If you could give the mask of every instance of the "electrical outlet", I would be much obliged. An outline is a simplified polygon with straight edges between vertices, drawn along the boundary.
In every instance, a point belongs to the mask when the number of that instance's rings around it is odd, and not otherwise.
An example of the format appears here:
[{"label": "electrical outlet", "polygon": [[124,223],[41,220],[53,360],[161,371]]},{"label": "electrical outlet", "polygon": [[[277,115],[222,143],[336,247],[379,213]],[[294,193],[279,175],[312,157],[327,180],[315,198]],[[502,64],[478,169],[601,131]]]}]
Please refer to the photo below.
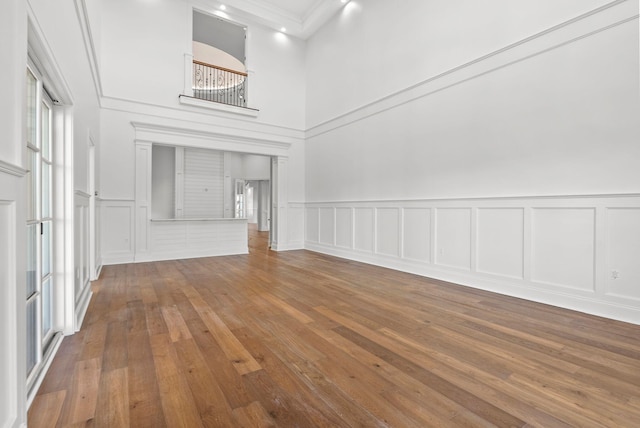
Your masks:
[{"label": "electrical outlet", "polygon": [[618,279],[620,275],[618,270],[612,270],[611,273],[611,278],[614,279]]}]

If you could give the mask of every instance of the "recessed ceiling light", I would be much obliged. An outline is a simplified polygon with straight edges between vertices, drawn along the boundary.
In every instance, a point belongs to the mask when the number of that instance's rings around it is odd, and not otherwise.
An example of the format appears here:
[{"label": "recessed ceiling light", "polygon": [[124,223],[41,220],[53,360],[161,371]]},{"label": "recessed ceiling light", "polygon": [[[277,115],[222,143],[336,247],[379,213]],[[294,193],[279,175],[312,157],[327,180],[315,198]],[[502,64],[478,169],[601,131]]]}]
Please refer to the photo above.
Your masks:
[{"label": "recessed ceiling light", "polygon": [[286,28],[285,27],[281,27],[280,31],[284,33],[286,32]]},{"label": "recessed ceiling light", "polygon": [[348,2],[348,0],[341,0],[341,4],[342,3],[344,4]]},{"label": "recessed ceiling light", "polygon": [[220,10],[224,10],[222,11],[226,10],[226,5],[222,4],[221,6],[220,4]]}]

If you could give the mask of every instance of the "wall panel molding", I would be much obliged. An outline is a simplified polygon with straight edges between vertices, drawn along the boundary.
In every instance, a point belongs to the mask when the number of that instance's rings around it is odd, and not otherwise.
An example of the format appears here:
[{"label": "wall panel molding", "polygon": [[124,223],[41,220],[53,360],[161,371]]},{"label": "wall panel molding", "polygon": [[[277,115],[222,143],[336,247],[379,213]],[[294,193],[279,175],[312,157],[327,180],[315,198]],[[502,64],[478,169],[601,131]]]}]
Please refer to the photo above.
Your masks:
[{"label": "wall panel molding", "polygon": [[[14,352],[5,352],[9,349],[17,349],[19,341],[18,330],[16,326],[16,300],[17,280],[16,233],[18,229],[15,200],[3,200],[7,195],[0,192],[0,248],[0,309],[0,347],[5,350],[0,357],[0,426],[12,426],[18,415],[18,402],[16,392],[16,384],[23,381],[18,374],[18,361]],[[1,179],[0,184],[5,184]]]},{"label": "wall panel molding", "polygon": [[3,173],[18,177],[22,177],[26,175],[28,171],[19,166],[0,160],[0,173]]},{"label": "wall panel molding", "polygon": [[[640,194],[614,195],[405,200],[385,201],[316,202],[306,204],[306,249],[517,297],[629,322],[640,324],[640,266],[636,260],[640,250]],[[320,221],[320,212],[331,213],[352,213],[350,226],[353,236],[353,247],[343,245],[345,240],[321,240],[320,231],[323,227],[322,236],[345,236],[345,215],[331,217],[337,221]]]},{"label": "wall panel molding", "polygon": [[305,234],[305,207],[304,203],[290,203],[288,205],[288,222],[287,235],[288,239],[287,246],[287,250],[296,250],[304,248]]},{"label": "wall panel molding", "polygon": [[135,238],[134,234],[135,226],[134,218],[135,208],[135,201],[126,199],[110,199],[102,198],[98,203],[98,208],[102,221],[100,222],[101,228],[101,245],[102,265],[109,265],[125,263],[130,263],[134,261],[134,246]]},{"label": "wall panel molding", "polygon": [[82,322],[90,301],[92,294],[90,283],[91,276],[90,267],[90,251],[89,247],[90,225],[89,211],[90,195],[82,191],[76,191],[74,199],[74,264],[75,268],[74,283],[74,331],[80,330]]}]

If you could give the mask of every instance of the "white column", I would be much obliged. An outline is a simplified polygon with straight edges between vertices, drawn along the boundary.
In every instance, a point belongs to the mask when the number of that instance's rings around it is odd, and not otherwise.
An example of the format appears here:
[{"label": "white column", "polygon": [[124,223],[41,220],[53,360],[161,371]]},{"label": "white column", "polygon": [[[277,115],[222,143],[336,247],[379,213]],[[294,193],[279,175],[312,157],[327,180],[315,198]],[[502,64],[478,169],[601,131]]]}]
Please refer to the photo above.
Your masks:
[{"label": "white column", "polygon": [[286,250],[287,245],[288,199],[288,194],[287,189],[288,185],[287,174],[287,168],[288,158],[279,156],[272,159],[272,210],[271,233],[271,249],[278,251]]},{"label": "white column", "polygon": [[149,250],[149,228],[151,211],[152,159],[152,144],[148,142],[136,142],[135,176],[135,261],[144,260]]}]

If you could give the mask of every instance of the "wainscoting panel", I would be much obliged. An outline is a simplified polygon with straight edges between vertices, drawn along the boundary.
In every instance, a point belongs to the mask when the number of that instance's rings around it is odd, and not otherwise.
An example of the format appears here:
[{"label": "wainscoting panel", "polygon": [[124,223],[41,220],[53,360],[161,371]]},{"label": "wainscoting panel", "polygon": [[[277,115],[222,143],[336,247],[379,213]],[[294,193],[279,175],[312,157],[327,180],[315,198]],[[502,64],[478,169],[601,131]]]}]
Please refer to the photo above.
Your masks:
[{"label": "wainscoting panel", "polygon": [[397,208],[378,208],[376,211],[376,253],[387,256],[399,257],[400,253],[400,210]]},{"label": "wainscoting panel", "polygon": [[403,257],[410,260],[429,263],[431,260],[431,209],[427,208],[405,208],[403,212]]},{"label": "wainscoting panel", "polygon": [[375,221],[374,212],[374,208],[355,208],[355,223],[354,227],[355,233],[354,239],[355,249],[367,252],[373,252],[374,246],[374,227]]},{"label": "wainscoting panel", "polygon": [[344,248],[353,248],[353,210],[350,208],[336,208],[336,246]]},{"label": "wainscoting panel", "polygon": [[[469,286],[634,323],[640,324],[640,194],[611,195],[539,197],[380,201],[326,202],[306,204],[306,249]],[[353,245],[349,247],[349,236],[353,236]]]},{"label": "wainscoting panel", "polygon": [[594,277],[595,263],[595,210],[588,208],[539,208],[533,210],[532,223],[533,236],[532,249],[532,281],[557,286],[570,287],[586,291],[595,291]]},{"label": "wainscoting panel", "polygon": [[608,226],[608,249],[607,253],[609,268],[606,273],[607,281],[607,293],[613,295],[640,301],[640,209],[634,208],[613,208],[608,210],[607,222]]},{"label": "wainscoting panel", "polygon": [[319,214],[320,240],[320,244],[330,245],[334,245],[335,241],[335,212],[334,208],[320,208]]},{"label": "wainscoting panel", "polygon": [[303,203],[289,203],[288,210],[288,229],[287,227],[288,239],[287,248],[292,250],[304,248],[305,224],[305,208]]},{"label": "wainscoting panel", "polygon": [[471,269],[471,208],[438,208],[436,211],[436,264],[451,267],[467,270]]},{"label": "wainscoting panel", "polygon": [[478,210],[477,219],[477,271],[485,273],[519,279],[523,279],[524,259],[524,210],[520,208],[483,208]]},{"label": "wainscoting panel", "polygon": [[306,228],[306,242],[319,243],[319,208],[306,208],[306,220],[305,224]]},{"label": "wainscoting panel", "polygon": [[91,295],[90,279],[91,275],[90,270],[90,224],[89,212],[90,195],[77,191],[74,198],[74,222],[75,228],[74,232],[75,244],[75,273],[74,277],[75,305],[75,322],[76,330],[80,329],[83,320],[90,301]]},{"label": "wainscoting panel", "polygon": [[104,199],[99,202],[99,206],[101,221],[101,249],[102,261],[104,265],[134,262],[134,200],[110,200]]}]

